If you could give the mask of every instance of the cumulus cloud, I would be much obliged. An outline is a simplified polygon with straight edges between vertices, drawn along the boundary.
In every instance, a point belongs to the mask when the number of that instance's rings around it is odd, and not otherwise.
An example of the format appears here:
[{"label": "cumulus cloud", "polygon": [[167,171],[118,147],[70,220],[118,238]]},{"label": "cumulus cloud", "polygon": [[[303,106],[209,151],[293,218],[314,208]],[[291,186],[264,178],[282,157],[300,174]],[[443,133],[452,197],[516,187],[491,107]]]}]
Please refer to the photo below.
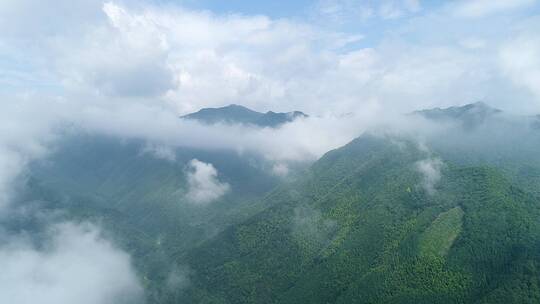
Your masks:
[{"label": "cumulus cloud", "polygon": [[41,239],[41,245],[37,246],[28,238],[19,235],[15,236],[11,235],[3,237],[3,245],[0,249],[0,265],[2,269],[0,276],[0,303],[19,303],[23,304],[40,303],[48,304],[59,303],[101,304],[126,303],[143,303],[143,290],[131,265],[129,256],[115,247],[108,241],[102,238],[99,231],[95,226],[88,224],[61,223],[50,227],[46,236],[46,240]]},{"label": "cumulus cloud", "polygon": [[426,192],[430,195],[436,194],[436,186],[441,179],[442,175],[441,174],[441,170],[443,166],[443,162],[438,158],[426,158],[428,159],[421,160],[416,163],[416,169],[422,176],[422,186]]},{"label": "cumulus cloud", "polygon": [[[80,86],[90,85],[97,89],[97,92],[109,96],[134,97],[155,97],[163,94],[176,86],[174,79],[174,73],[168,65],[167,58],[168,45],[164,36],[158,28],[159,25],[150,18],[134,15],[123,8],[110,2],[103,4],[103,11],[108,19],[108,25],[104,25],[89,32],[82,42],[76,49],[66,48],[64,58],[60,63],[65,76],[78,82]],[[73,66],[77,69],[69,68]]]},{"label": "cumulus cloud", "polygon": [[192,159],[188,165],[187,179],[188,183],[188,192],[185,194],[188,201],[198,204],[206,204],[216,200],[223,196],[230,190],[230,186],[226,183],[221,182],[218,178],[218,172],[212,164],[202,162],[196,159]]}]

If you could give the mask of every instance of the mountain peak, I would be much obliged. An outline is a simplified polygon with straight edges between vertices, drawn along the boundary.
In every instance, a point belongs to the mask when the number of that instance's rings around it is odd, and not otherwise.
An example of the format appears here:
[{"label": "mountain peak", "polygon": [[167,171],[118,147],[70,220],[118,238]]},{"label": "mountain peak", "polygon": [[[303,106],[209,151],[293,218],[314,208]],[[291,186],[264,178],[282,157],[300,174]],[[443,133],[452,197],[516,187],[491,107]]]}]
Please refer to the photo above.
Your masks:
[{"label": "mountain peak", "polygon": [[223,109],[241,109],[250,110],[250,111],[252,110],[244,106],[236,104],[230,104],[230,105],[222,107],[220,108]]},{"label": "mountain peak", "polygon": [[483,101],[478,101],[476,102],[464,105],[463,107],[468,107],[466,106],[473,107],[481,107],[490,108],[490,106],[486,103]]},{"label": "mountain peak", "polygon": [[439,121],[457,121],[462,123],[464,127],[469,128],[474,127],[502,112],[501,110],[492,107],[481,101],[476,102],[460,106],[454,106],[446,108],[436,108],[416,111],[411,114],[415,115],[419,115],[430,120]]},{"label": "mountain peak", "polygon": [[299,111],[282,113],[270,111],[263,113],[252,110],[244,106],[236,104],[231,104],[227,106],[216,108],[204,108],[196,112],[180,117],[184,119],[194,119],[206,124],[224,123],[235,124],[241,124],[252,125],[260,127],[276,127],[285,123],[287,123],[299,118],[309,116]]},{"label": "mountain peak", "polygon": [[460,108],[464,111],[483,111],[493,113],[497,113],[502,112],[502,111],[496,108],[490,106],[484,102],[483,101],[479,101],[474,103],[463,105],[465,106],[458,107],[453,107],[455,108]]}]

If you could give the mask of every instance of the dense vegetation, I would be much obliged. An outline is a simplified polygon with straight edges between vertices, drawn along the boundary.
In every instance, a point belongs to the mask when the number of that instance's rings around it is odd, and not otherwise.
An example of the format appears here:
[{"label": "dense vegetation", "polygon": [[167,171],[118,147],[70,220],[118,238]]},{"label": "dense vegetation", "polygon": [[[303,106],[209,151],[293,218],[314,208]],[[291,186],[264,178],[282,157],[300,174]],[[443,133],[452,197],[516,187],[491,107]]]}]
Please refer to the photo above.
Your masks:
[{"label": "dense vegetation", "polygon": [[[60,149],[46,161],[34,164],[29,175],[27,191],[19,200],[23,202],[40,202],[41,206],[49,210],[64,210],[72,220],[91,221],[99,223],[118,243],[131,254],[144,282],[150,290],[150,299],[164,285],[174,268],[183,269],[184,263],[177,265],[170,259],[172,255],[186,252],[227,227],[257,212],[262,208],[259,198],[276,186],[279,179],[271,174],[267,164],[257,156],[245,154],[241,157],[232,151],[209,151],[186,148],[175,149],[174,161],[157,158],[149,153],[145,153],[145,144],[137,141],[127,141],[120,143],[115,139],[96,136],[74,136],[65,139],[60,145]],[[194,158],[214,165],[218,170],[220,180],[229,184],[232,190],[218,200],[210,204],[196,205],[185,200],[187,185],[186,179],[187,163]],[[24,229],[28,229],[28,223],[21,223]]]},{"label": "dense vegetation", "polygon": [[[363,135],[341,148],[329,152],[307,169],[285,181],[272,177],[263,159],[224,151],[207,151],[182,148],[175,151],[175,163],[140,154],[142,143],[130,142],[119,144],[111,139],[90,137],[70,139],[49,163],[33,165],[28,181],[28,190],[22,201],[41,201],[47,208],[67,210],[70,218],[100,221],[132,256],[146,286],[149,303],[495,303],[540,303],[540,137],[535,126],[507,124],[493,118],[501,114],[480,104],[472,107],[419,112],[430,119],[460,122],[443,135],[425,136],[422,146],[409,136]],[[185,185],[184,166],[192,157],[214,164],[233,191],[214,204],[203,207],[187,204],[182,198]],[[436,174],[423,173],[419,164],[429,162]]]},{"label": "dense vegetation", "polygon": [[229,229],[216,239],[195,250],[187,258],[196,273],[190,295],[192,301],[198,303],[492,303],[538,302],[540,293],[537,283],[540,258],[540,200],[512,184],[496,169],[485,167],[464,167],[448,164],[444,169],[444,178],[433,195],[420,188],[421,177],[412,167],[415,162],[427,156],[411,144],[397,145],[385,139],[363,137],[341,149],[328,154],[315,165],[305,180],[274,196],[275,204],[257,216]]}]

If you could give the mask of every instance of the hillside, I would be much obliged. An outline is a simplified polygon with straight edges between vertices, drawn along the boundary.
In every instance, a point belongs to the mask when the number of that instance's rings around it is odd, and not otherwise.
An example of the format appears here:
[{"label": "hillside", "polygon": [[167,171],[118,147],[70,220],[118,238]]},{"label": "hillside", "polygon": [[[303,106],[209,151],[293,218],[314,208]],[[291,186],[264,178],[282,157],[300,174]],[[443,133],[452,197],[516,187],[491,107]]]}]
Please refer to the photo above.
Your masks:
[{"label": "hillside", "polygon": [[503,303],[533,303],[540,300],[540,291],[538,287],[540,230],[540,199],[512,184],[499,169],[482,166],[458,166],[447,162],[442,168],[442,177],[432,194],[422,187],[424,177],[414,168],[419,160],[432,159],[410,142],[395,143],[392,139],[363,136],[344,147],[329,153],[316,163],[302,181],[273,193],[266,203],[269,208],[241,224],[229,228],[214,240],[195,250],[186,257],[195,273],[189,295],[191,301],[198,303]]},{"label": "hillside", "polygon": [[[31,209],[36,203],[70,220],[98,222],[117,244],[129,253],[144,284],[148,303],[460,303],[535,303],[540,301],[539,275],[540,255],[540,136],[532,118],[513,117],[480,103],[459,107],[418,111],[408,117],[419,116],[441,129],[433,133],[416,128],[413,136],[395,133],[367,132],[344,146],[329,152],[306,169],[303,165],[291,171],[291,176],[285,179],[272,175],[272,163],[258,155],[227,150],[209,150],[180,147],[165,151],[149,149],[146,142],[78,134],[66,137],[46,160],[33,163],[28,170],[26,185],[17,202]],[[190,165],[194,159],[215,169],[216,178],[227,190],[211,202],[195,203],[188,198]],[[39,230],[39,220],[18,219],[7,226]]]},{"label": "hillside", "polygon": [[[271,173],[271,165],[257,155],[245,154],[241,156],[230,150],[207,150],[179,147],[172,150],[174,159],[160,158],[146,151],[146,143],[135,140],[120,141],[108,137],[76,134],[65,138],[59,145],[59,149],[44,161],[34,163],[29,170],[25,190],[18,199],[18,205],[31,207],[34,202],[40,202],[44,210],[63,213],[66,218],[78,221],[99,222],[103,228],[119,245],[130,253],[147,287],[150,301],[158,289],[165,284],[172,269],[177,267],[171,259],[171,255],[185,253],[212,237],[230,225],[246,218],[260,210],[260,198],[277,185],[281,179]],[[222,196],[210,202],[192,202],[188,199],[189,187],[188,175],[190,162],[194,158],[217,169],[219,181],[228,185],[228,191]],[[35,223],[23,221],[12,224],[29,229]]]}]

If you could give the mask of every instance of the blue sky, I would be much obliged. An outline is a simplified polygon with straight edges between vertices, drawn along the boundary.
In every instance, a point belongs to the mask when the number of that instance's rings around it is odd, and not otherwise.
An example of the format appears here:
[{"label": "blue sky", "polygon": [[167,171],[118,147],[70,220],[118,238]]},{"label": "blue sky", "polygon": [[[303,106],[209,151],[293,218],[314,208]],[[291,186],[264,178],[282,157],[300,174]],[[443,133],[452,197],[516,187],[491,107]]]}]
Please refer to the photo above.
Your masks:
[{"label": "blue sky", "polygon": [[253,15],[260,14],[269,16],[275,18],[292,17],[296,18],[301,17],[314,5],[314,1],[301,0],[291,1],[257,1],[235,0],[222,1],[218,0],[189,0],[185,1],[177,0],[160,0],[163,2],[178,4],[194,9],[204,9],[213,11],[217,13],[237,13],[249,15]]},{"label": "blue sky", "polygon": [[[287,1],[258,1],[236,0],[223,1],[221,0],[154,0],[158,5],[163,3],[180,5],[194,9],[210,10],[217,13],[236,13],[249,15],[260,14],[269,16],[275,18],[309,18],[310,13],[324,1],[303,0]],[[432,0],[422,2],[422,7],[428,10],[445,3],[445,1]],[[382,1],[367,1],[340,1],[343,2],[360,2],[370,5]]]}]

